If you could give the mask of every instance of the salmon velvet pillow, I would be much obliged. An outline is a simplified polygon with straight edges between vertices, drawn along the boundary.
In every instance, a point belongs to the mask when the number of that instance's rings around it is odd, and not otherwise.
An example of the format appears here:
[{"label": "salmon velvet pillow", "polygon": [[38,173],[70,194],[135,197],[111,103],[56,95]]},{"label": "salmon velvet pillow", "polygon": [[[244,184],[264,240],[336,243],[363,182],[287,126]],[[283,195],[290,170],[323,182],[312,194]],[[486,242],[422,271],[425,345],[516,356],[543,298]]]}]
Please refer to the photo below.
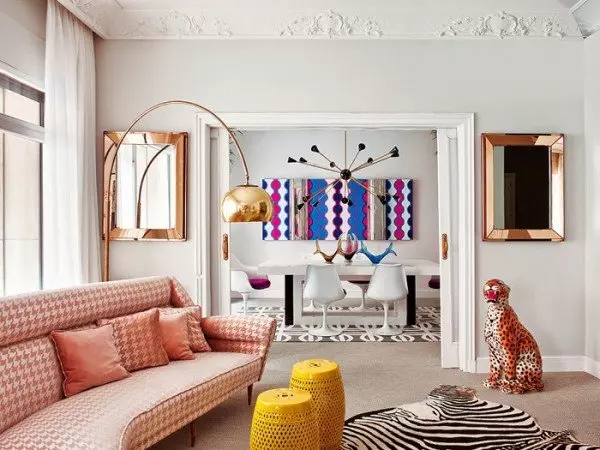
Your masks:
[{"label": "salmon velvet pillow", "polygon": [[161,316],[165,315],[180,314],[184,312],[187,313],[188,321],[188,334],[191,352],[210,352],[211,349],[206,340],[203,332],[201,328],[201,323],[202,315],[200,306],[189,306],[191,307],[173,308],[160,308],[160,312]]},{"label": "salmon velvet pillow", "polygon": [[194,359],[194,355],[190,348],[188,333],[188,316],[186,312],[178,314],[161,314],[159,320],[159,325],[164,347],[170,360],[189,360]]},{"label": "salmon velvet pillow", "polygon": [[128,372],[121,364],[120,356],[115,344],[112,325],[106,325],[101,327],[76,331],[52,331],[51,336],[54,343],[65,379],[63,383],[64,396],[69,397],[90,388],[126,378],[130,376]]},{"label": "salmon velvet pillow", "polygon": [[164,365],[168,364],[169,360],[168,356],[163,346],[161,333],[159,325],[159,313],[157,308],[111,319],[101,319],[96,323],[100,326],[108,324],[113,324],[116,346],[120,355],[123,366],[130,372],[144,368]]}]

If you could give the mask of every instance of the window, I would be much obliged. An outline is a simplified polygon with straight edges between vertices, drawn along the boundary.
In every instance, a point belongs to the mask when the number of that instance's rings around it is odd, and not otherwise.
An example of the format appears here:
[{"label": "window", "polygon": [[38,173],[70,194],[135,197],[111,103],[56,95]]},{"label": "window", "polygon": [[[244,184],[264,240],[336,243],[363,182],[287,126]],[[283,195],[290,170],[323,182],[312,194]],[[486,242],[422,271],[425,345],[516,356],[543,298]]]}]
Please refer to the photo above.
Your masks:
[{"label": "window", "polygon": [[42,238],[41,233],[42,215],[41,170],[42,154],[44,97],[42,93],[0,73],[0,295],[11,295],[41,289]]}]

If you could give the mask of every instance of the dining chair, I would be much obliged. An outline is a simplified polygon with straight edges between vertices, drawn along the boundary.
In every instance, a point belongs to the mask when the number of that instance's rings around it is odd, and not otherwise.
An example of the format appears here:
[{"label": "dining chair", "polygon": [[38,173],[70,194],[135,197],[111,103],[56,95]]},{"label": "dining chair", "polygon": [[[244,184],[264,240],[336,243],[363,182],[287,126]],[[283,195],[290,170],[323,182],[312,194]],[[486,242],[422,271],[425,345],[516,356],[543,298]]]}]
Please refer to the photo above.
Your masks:
[{"label": "dining chair", "polygon": [[306,272],[306,280],[304,290],[304,298],[312,301],[317,304],[322,305],[323,315],[323,322],[321,328],[313,328],[309,329],[308,334],[316,336],[335,336],[342,333],[341,329],[334,329],[329,326],[327,322],[327,312],[330,304],[336,301],[342,300],[346,295],[335,266],[331,265],[308,265]]},{"label": "dining chair", "polygon": [[237,258],[231,254],[231,290],[240,294],[243,300],[243,311],[244,315],[247,314],[247,303],[250,293],[270,287],[271,283],[268,277],[259,275],[255,267],[248,266],[244,264]]},{"label": "dining chair", "polygon": [[400,264],[381,264],[376,266],[367,291],[367,297],[371,299],[382,303],[384,310],[384,321],[382,327],[375,330],[373,333],[382,336],[391,336],[401,334],[403,330],[392,328],[389,324],[389,310],[390,304],[396,302],[407,299],[408,293],[407,281],[404,266]]}]

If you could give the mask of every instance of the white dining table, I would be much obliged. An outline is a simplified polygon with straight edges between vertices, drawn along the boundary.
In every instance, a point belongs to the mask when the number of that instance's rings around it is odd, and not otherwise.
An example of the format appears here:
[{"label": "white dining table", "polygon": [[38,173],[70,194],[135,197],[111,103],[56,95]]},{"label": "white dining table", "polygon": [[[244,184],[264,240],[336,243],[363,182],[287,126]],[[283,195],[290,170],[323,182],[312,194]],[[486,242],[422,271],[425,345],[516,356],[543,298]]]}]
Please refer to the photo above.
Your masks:
[{"label": "white dining table", "polygon": [[[305,276],[307,265],[327,265],[322,259],[311,256],[296,258],[285,258],[268,260],[258,265],[257,270],[259,274],[268,275],[283,275],[285,280],[285,312],[284,317],[285,325],[293,325],[299,317],[298,310],[302,310],[302,294],[300,286],[301,279]],[[407,277],[408,291],[406,325],[412,325],[416,324],[416,276],[431,276],[440,274],[439,263],[430,260],[405,258],[389,255],[379,264],[404,264]],[[336,257],[333,263],[341,279],[353,279],[363,277],[367,279],[372,275],[376,265],[365,259],[356,259],[347,264],[341,257]]]}]

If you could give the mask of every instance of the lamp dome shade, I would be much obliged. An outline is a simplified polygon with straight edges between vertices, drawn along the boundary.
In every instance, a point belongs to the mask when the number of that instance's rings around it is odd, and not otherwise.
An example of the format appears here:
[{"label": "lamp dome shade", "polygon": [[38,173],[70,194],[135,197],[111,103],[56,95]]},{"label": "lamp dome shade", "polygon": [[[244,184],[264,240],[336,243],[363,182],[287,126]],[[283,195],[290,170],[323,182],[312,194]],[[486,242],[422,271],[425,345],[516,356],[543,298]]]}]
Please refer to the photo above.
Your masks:
[{"label": "lamp dome shade", "polygon": [[230,223],[241,222],[267,222],[271,220],[273,213],[273,203],[269,194],[263,189],[254,185],[240,185],[231,189],[224,197],[221,204],[221,212],[223,220]]}]

